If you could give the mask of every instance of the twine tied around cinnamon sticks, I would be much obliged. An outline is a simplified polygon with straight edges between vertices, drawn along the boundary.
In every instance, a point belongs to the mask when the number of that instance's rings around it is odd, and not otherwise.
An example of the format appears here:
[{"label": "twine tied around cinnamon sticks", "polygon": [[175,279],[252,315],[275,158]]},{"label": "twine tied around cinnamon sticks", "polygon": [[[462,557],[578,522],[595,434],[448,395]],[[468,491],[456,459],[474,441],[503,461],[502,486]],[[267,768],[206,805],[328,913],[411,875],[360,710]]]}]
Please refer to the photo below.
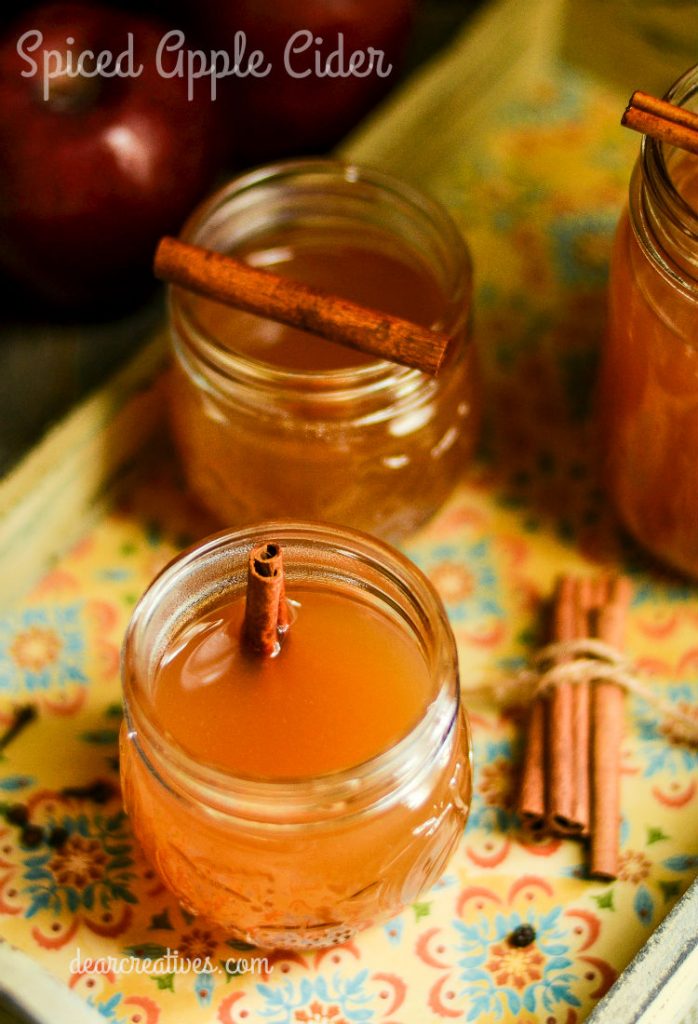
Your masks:
[{"label": "twine tied around cinnamon sticks", "polygon": [[612,682],[655,707],[663,718],[673,721],[677,735],[687,743],[698,744],[698,717],[693,717],[660,696],[638,678],[637,671],[632,662],[613,647],[598,640],[587,639],[562,643],[551,643],[536,653],[531,663],[531,668],[522,670],[515,679],[520,700],[522,687],[528,686],[531,701],[547,693],[562,681],[573,684],[608,681]]},{"label": "twine tied around cinnamon sticks", "polygon": [[629,581],[621,577],[593,579],[565,576],[559,581],[553,606],[551,643],[537,653],[530,666],[505,684],[488,689],[504,703],[530,704],[519,804],[523,826],[536,835],[548,832],[566,837],[590,839],[590,875],[610,880],[617,876],[620,815],[620,756],[623,733],[624,691],[631,692],[649,702],[675,724],[675,734],[687,742],[698,743],[698,719],[662,699],[640,681],[630,661],[622,653],[631,589]]}]

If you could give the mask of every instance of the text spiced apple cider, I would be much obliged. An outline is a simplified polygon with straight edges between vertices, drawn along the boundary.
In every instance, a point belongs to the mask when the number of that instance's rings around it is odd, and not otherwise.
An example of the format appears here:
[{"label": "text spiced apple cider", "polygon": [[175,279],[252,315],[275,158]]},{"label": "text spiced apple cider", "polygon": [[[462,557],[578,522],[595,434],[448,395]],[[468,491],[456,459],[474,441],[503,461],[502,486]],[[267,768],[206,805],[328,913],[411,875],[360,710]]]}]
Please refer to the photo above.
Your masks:
[{"label": "text spiced apple cider", "polygon": [[392,916],[438,878],[463,829],[469,807],[471,780],[469,735],[459,696],[456,651],[442,605],[427,580],[403,556],[365,535],[324,526],[275,523],[249,531],[215,535],[178,558],[154,581],[134,613],[123,651],[125,714],[121,762],[125,802],[137,837],[166,884],[189,910],[225,928],[230,935],[263,947],[306,948],[340,942],[374,921]]},{"label": "text spiced apple cider", "polygon": [[447,213],[433,201],[385,174],[336,161],[310,160],[277,164],[242,176],[217,193],[192,216],[181,237],[186,242],[239,257],[251,265],[435,330],[450,338],[447,358],[437,378],[350,349],[267,319],[213,302],[176,286],[171,289],[171,330],[175,356],[171,409],[174,432],[190,487],[222,522],[236,526],[282,515],[303,519],[322,519],[360,528],[393,540],[406,534],[436,511],[466,468],[474,447],[479,419],[479,392],[475,355],[469,332],[472,269],[463,239]]}]

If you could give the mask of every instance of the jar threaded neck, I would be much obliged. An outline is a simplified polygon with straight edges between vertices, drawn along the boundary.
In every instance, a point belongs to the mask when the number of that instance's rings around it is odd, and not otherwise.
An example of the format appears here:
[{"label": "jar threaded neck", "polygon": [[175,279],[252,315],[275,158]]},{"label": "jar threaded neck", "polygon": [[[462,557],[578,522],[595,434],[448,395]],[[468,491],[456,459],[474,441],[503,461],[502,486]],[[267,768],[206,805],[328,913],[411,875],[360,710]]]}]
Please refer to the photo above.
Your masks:
[{"label": "jar threaded neck", "polygon": [[[682,290],[692,292],[698,291],[698,188],[689,193],[681,186],[682,170],[686,170],[695,159],[646,135],[642,142],[641,154],[631,187],[630,210],[633,227],[644,250],[663,275]],[[698,112],[698,65],[690,69],[669,88],[664,97],[667,101]]]}]

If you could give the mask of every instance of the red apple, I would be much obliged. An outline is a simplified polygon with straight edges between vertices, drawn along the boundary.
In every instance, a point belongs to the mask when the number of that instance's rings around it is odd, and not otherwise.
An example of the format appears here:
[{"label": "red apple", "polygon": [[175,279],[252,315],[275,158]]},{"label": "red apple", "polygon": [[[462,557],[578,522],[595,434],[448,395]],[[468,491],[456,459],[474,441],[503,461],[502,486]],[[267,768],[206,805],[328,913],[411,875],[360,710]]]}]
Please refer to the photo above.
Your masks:
[{"label": "red apple", "polygon": [[[296,153],[326,150],[339,141],[396,81],[412,24],[416,0],[240,0],[223,3],[212,0],[196,0],[197,16],[210,46],[234,52],[236,33],[244,32],[248,51],[260,49],[272,67],[267,77],[228,78],[235,101],[236,129],[239,149],[248,159],[261,160]],[[384,54],[383,71],[392,65],[392,71],[384,77],[374,63],[374,71],[366,75],[366,60],[356,73],[338,78],[324,74],[327,59],[342,46],[345,71],[352,53],[368,53],[370,47]],[[303,32],[310,34],[298,38],[298,45],[310,44],[302,52],[284,55],[294,34]],[[287,61],[297,75],[310,71],[306,77],[293,77],[287,67]],[[331,70],[339,69],[339,56],[332,58]]]},{"label": "red apple", "polygon": [[[0,267],[44,299],[63,306],[124,304],[151,279],[150,264],[157,238],[175,231],[212,181],[222,156],[220,110],[208,97],[203,80],[193,102],[187,99],[187,81],[180,77],[165,78],[159,72],[155,54],[167,28],[133,14],[73,2],[36,7],[5,33],[0,50]],[[133,73],[123,77],[64,75],[49,83],[49,96],[45,99],[42,71],[49,52],[56,50],[65,66],[69,50],[75,59],[86,50],[112,53],[114,61],[103,70],[113,70],[117,57],[128,49],[130,32],[133,37],[133,59],[124,58],[120,67]],[[95,64],[87,59],[84,68],[95,71]]]}]

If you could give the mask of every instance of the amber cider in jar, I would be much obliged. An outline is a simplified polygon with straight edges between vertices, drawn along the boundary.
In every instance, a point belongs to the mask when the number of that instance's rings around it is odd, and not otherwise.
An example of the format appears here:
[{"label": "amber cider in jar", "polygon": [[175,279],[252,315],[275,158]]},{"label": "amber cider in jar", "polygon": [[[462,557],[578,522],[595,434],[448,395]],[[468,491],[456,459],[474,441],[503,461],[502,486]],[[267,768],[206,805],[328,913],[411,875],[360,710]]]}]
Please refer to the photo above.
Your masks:
[{"label": "amber cider in jar", "polygon": [[[600,422],[609,491],[622,521],[641,544],[665,562],[693,576],[698,576],[698,157],[645,137],[630,185],[629,204],[618,226],[611,266],[609,322],[600,378]],[[698,68],[692,68],[666,93],[669,101],[698,111]]]},{"label": "amber cider in jar", "polygon": [[[429,582],[402,555],[366,535],[329,525],[275,523],[209,537],[174,561],[152,584],[136,609],[125,642],[123,664],[125,713],[120,758],[125,803],[136,835],[163,880],[188,910],[225,929],[228,935],[267,948],[306,948],[342,942],[375,921],[390,918],[438,879],[462,833],[471,800],[471,747],[466,716],[461,705],[455,644],[443,607]],[[277,654],[259,660],[240,644],[240,612],[244,600],[249,550],[272,538],[283,551],[290,626]]]}]

